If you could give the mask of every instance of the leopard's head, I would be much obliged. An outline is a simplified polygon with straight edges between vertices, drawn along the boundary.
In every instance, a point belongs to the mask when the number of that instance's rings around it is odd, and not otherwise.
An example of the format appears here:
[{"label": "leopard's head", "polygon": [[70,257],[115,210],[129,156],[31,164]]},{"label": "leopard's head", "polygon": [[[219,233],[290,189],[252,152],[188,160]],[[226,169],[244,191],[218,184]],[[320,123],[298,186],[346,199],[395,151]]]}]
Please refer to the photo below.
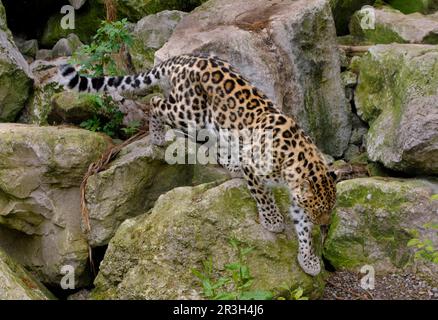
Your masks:
[{"label": "leopard's head", "polygon": [[325,169],[316,173],[315,175],[304,178],[301,182],[299,187],[299,191],[297,195],[297,200],[300,207],[304,209],[306,213],[309,217],[312,223],[319,225],[329,225],[331,221],[332,212],[336,202],[336,176],[334,172]]}]

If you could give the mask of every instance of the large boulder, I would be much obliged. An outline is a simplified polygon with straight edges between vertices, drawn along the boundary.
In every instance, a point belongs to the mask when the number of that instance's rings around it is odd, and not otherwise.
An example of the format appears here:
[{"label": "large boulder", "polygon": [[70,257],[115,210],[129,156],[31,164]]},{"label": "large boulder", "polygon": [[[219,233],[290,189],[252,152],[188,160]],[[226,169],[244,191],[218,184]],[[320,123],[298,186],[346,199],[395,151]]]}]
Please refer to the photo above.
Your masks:
[{"label": "large boulder", "polygon": [[137,71],[145,71],[153,67],[154,61],[154,53],[159,49],[167,42],[176,26],[179,22],[187,13],[179,11],[170,11],[166,10],[152,15],[148,15],[139,21],[135,26],[133,33],[133,43],[130,48],[130,52],[134,66]]},{"label": "large boulder", "polygon": [[363,6],[375,4],[373,3],[377,0],[330,0],[330,4],[332,9],[338,35],[343,35],[348,34],[348,28],[351,16],[358,10],[360,10]]},{"label": "large boulder", "polygon": [[176,55],[186,53],[213,54],[228,61],[240,72],[288,114],[295,116],[298,122],[314,139],[324,152],[339,157],[346,148],[351,132],[350,111],[347,105],[341,81],[339,56],[337,51],[335,27],[327,0],[297,0],[275,1],[256,0],[252,1],[240,0],[211,0],[184,17],[177,26],[170,39],[156,54],[156,61],[159,62]]},{"label": "large boulder", "polygon": [[0,243],[11,256],[21,263],[43,282],[58,286],[62,277],[61,270],[63,266],[70,265],[75,269],[76,285],[84,285],[89,281],[87,272],[88,248],[86,239],[81,229],[80,192],[79,187],[90,163],[96,161],[107,148],[111,146],[111,142],[106,136],[81,129],[62,127],[39,127],[30,125],[10,124],[0,124],[0,225],[2,229],[0,233]]},{"label": "large boulder", "polygon": [[361,24],[363,16],[359,10],[353,17],[350,24],[350,30],[352,35],[361,38],[370,43],[387,44],[395,42],[399,43],[438,44],[438,15],[424,15],[420,13],[415,13],[406,15],[397,10],[386,7],[374,10],[375,14],[375,27],[368,29],[362,29]]},{"label": "large boulder", "polygon": [[414,261],[414,248],[407,246],[408,241],[414,237],[411,233],[412,229],[417,230],[423,240],[430,239],[436,249],[438,242],[436,231],[423,227],[428,223],[436,223],[438,215],[438,203],[437,199],[438,186],[437,182],[430,182],[423,180],[384,178],[361,178],[340,182],[337,186],[338,191],[337,204],[333,217],[332,223],[324,249],[324,256],[336,269],[359,271],[363,265],[372,265],[377,273],[395,272],[408,269],[416,265],[418,271],[437,283],[438,279],[438,266],[421,260]]},{"label": "large boulder", "polygon": [[[238,260],[235,250],[229,243],[230,239],[235,238],[242,244],[240,248],[253,247],[253,251],[249,254],[247,264],[254,279],[253,289],[271,290],[286,285],[292,288],[300,286],[304,289],[306,295],[312,298],[320,297],[323,291],[324,273],[314,277],[305,274],[300,268],[297,262],[297,242],[293,229],[293,223],[288,220],[286,232],[282,234],[274,234],[266,230],[256,222],[257,212],[256,205],[251,197],[243,180],[234,179],[219,185],[215,183],[205,184],[195,187],[183,187],[174,189],[159,198],[154,207],[149,213],[125,221],[120,227],[110,243],[96,280],[92,297],[98,299],[200,299],[202,290],[201,285],[191,271],[194,268],[202,271],[202,263],[210,259],[213,263],[213,275],[218,277],[222,274],[224,265]],[[288,198],[287,193],[278,191],[277,196],[283,212],[287,212]],[[315,243],[321,242],[315,232]]]},{"label": "large boulder", "polygon": [[92,176],[88,179],[86,194],[87,206],[89,211],[91,230],[89,234],[89,242],[91,246],[102,246],[107,244],[114,235],[121,223],[125,220],[144,213],[151,208],[160,195],[178,186],[191,185],[194,169],[193,165],[168,165],[165,160],[165,149],[152,145],[149,141],[149,136],[130,144],[122,149],[115,160],[111,162],[107,169]]},{"label": "large boulder", "polygon": [[10,257],[0,248],[0,300],[45,300],[54,299],[54,296],[36,279]]},{"label": "large boulder", "polygon": [[31,90],[33,82],[32,77],[27,62],[19,51],[14,42],[11,34],[6,25],[6,17],[4,8],[0,1],[0,122],[11,122],[15,120],[18,114],[24,107]]},{"label": "large boulder", "polygon": [[367,152],[371,160],[380,162],[388,168],[414,174],[437,175],[438,171],[438,112],[437,96],[438,90],[438,47],[423,45],[378,45],[370,48],[367,54],[353,63],[353,67],[359,74],[359,83],[355,93],[355,101],[359,116],[364,120],[369,123],[370,127],[367,137]]},{"label": "large boulder", "polygon": [[[135,22],[139,20],[148,15],[155,14],[162,11],[169,10],[177,10],[186,12],[190,11],[204,2],[208,0],[191,0],[187,1],[175,0],[114,0],[115,6],[117,10],[118,15],[123,17],[127,17],[131,21]],[[103,0],[99,0],[97,1],[103,2]]]}]

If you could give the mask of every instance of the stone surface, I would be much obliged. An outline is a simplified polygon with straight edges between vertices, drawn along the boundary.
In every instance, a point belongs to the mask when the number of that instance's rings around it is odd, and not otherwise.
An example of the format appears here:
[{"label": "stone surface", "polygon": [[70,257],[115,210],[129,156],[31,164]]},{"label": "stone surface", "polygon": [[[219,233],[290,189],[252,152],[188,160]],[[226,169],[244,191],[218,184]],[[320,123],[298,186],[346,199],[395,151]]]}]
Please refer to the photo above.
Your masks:
[{"label": "stone surface", "polygon": [[340,68],[339,56],[336,46],[336,33],[328,2],[324,0],[273,1],[257,0],[252,1],[240,0],[212,0],[199,7],[181,20],[168,42],[155,55],[157,62],[182,53],[194,53],[213,54],[228,61],[241,73],[283,109],[287,113],[295,116],[299,124],[310,134],[325,153],[340,156],[346,148],[351,133],[350,112],[347,106],[339,72]]},{"label": "stone surface", "polygon": [[330,0],[330,3],[332,10],[336,26],[337,33],[340,35],[344,35],[348,33],[349,29],[348,28],[351,16],[358,10],[359,10],[366,5],[370,5],[374,4],[375,0]]},{"label": "stone surface", "polygon": [[375,29],[362,29],[360,22],[363,16],[358,11],[353,17],[350,24],[350,29],[353,36],[364,38],[366,42],[381,44],[389,44],[395,42],[399,43],[438,44],[438,17],[433,15],[424,15],[420,13],[415,13],[406,15],[397,10],[386,7],[375,9]]},{"label": "stone surface", "polygon": [[81,8],[85,3],[88,0],[69,0],[69,3],[77,10]]},{"label": "stone surface", "polygon": [[19,50],[23,55],[28,57],[35,58],[36,55],[38,51],[38,42],[36,39],[28,40],[19,39],[15,38],[14,41],[16,45]]},{"label": "stone surface", "polygon": [[[5,28],[5,22],[1,28],[2,23],[0,22],[0,122],[11,122],[15,120],[20,111],[24,108],[26,100],[31,92],[33,82],[31,73],[30,73],[28,64],[15,45],[9,30]],[[4,9],[0,2],[0,21],[4,18]]]},{"label": "stone surface", "polygon": [[162,194],[176,187],[184,185],[190,185],[193,177],[193,165],[169,165],[164,161],[165,149],[149,144],[149,136],[124,147],[115,160],[111,162],[108,168],[89,178],[86,190],[86,198],[89,211],[91,230],[89,237],[89,243],[93,246],[101,246],[107,244],[121,223],[127,219],[142,214],[151,208],[158,197]]},{"label": "stone surface", "polygon": [[376,178],[354,179],[338,183],[338,197],[332,223],[324,249],[324,257],[337,269],[344,269],[358,271],[364,265],[372,265],[377,273],[385,273],[406,270],[414,265],[420,272],[438,282],[438,268],[436,264],[428,263],[421,261],[413,262],[414,249],[407,246],[407,242],[414,237],[409,232],[413,229],[418,230],[422,238],[432,240],[436,249],[438,242],[436,231],[424,228],[424,224],[432,222],[436,223],[438,216],[438,201],[436,201],[438,189],[437,181],[431,182],[423,180],[386,178]]},{"label": "stone surface", "polygon": [[42,127],[14,124],[0,124],[0,225],[2,229],[0,233],[0,245],[14,258],[22,264],[43,282],[58,286],[62,277],[61,268],[67,264],[75,268],[76,285],[88,284],[87,262],[88,258],[88,246],[84,235],[81,230],[80,195],[79,186],[91,162],[96,161],[112,143],[106,136],[81,129],[63,127]]},{"label": "stone surface", "polygon": [[76,35],[72,33],[67,36],[67,38],[63,38],[58,41],[55,45],[52,50],[52,55],[54,58],[67,56],[71,56],[77,49],[83,45],[77,35]]},{"label": "stone surface", "polygon": [[57,93],[65,91],[58,82],[58,67],[67,62],[67,58],[59,58],[50,61],[40,60],[35,60],[30,66],[30,68],[35,80],[33,92],[27,101],[25,108],[20,116],[19,121],[23,123],[43,125],[48,124],[48,117],[52,110],[52,97]]},{"label": "stone surface", "polygon": [[[301,286],[308,297],[317,298],[322,294],[324,273],[314,278],[303,273],[297,263],[297,243],[293,229],[292,222],[288,220],[287,233],[277,235],[265,230],[256,222],[257,210],[244,182],[238,178],[217,186],[217,184],[206,184],[195,187],[184,187],[174,189],[159,198],[151,212],[125,221],[120,227],[111,241],[95,282],[96,289],[91,294],[92,298],[103,299],[201,299],[201,285],[191,271],[194,268],[202,270],[202,262],[212,258],[215,276],[219,276],[223,269],[224,264],[237,261],[236,252],[229,243],[230,238],[235,238],[242,243],[243,249],[249,246],[255,249],[248,255],[247,264],[255,279],[253,289],[273,290],[283,285],[294,288]],[[288,209],[288,196],[283,192],[277,192],[283,213]]]},{"label": "stone surface", "polygon": [[10,258],[0,247],[0,300],[45,300],[54,299],[54,296],[40,283],[21,266]]},{"label": "stone surface", "polygon": [[421,174],[434,175],[438,174],[438,116],[438,47],[423,45],[380,45],[371,48],[367,54],[360,59],[356,60],[354,67],[359,71],[359,82],[355,95],[355,101],[359,116],[364,120],[369,123],[370,127],[367,137],[367,152],[371,160],[380,162],[390,169],[404,171],[413,174]]},{"label": "stone surface", "polygon": [[51,99],[51,110],[48,115],[47,119],[49,123],[70,123],[80,125],[84,121],[91,118],[96,113],[95,111],[97,106],[93,99],[93,95],[89,94],[78,94],[77,92],[67,91],[63,91],[53,95]]},{"label": "stone surface", "polygon": [[46,49],[41,49],[37,51],[35,59],[38,60],[50,60],[53,56],[52,50]]},{"label": "stone surface", "polygon": [[[135,22],[139,20],[148,15],[155,14],[167,10],[190,11],[207,0],[188,0],[184,1],[178,0],[114,0],[115,5],[119,16],[126,17],[131,21]],[[103,0],[98,1],[103,2]]]},{"label": "stone surface", "polygon": [[130,49],[133,64],[137,71],[145,71],[153,67],[154,61],[154,52],[159,49],[167,42],[176,26],[179,22],[187,13],[179,11],[168,11],[166,10],[152,15],[148,15],[139,21],[135,26],[133,34],[134,42]]}]

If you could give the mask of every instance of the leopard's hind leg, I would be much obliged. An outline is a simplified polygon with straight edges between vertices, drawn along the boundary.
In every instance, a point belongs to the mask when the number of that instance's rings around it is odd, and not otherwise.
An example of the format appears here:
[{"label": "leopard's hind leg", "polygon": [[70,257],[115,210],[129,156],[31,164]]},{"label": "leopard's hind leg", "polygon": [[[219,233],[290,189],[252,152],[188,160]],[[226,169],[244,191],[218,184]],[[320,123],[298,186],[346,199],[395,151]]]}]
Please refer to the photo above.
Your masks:
[{"label": "leopard's hind leg", "polygon": [[151,104],[152,108],[150,113],[149,126],[150,138],[153,145],[163,146],[165,143],[165,133],[166,135],[165,127],[165,123],[163,119],[164,113],[166,109],[167,111],[167,106],[168,102],[162,98],[158,96],[154,96],[151,100]]}]

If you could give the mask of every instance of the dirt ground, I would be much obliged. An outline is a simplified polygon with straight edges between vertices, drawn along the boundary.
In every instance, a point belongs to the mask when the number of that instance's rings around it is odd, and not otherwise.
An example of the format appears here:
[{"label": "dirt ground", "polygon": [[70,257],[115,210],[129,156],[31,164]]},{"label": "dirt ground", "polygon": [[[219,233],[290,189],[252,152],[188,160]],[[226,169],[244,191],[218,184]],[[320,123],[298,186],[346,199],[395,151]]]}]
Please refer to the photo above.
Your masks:
[{"label": "dirt ground", "polygon": [[361,288],[360,283],[363,274],[346,271],[340,271],[338,272],[333,272],[328,279],[323,298],[325,300],[438,300],[438,288],[430,286],[427,282],[417,277],[413,274],[390,274],[382,276],[376,275],[374,283],[374,289],[365,290]]}]

